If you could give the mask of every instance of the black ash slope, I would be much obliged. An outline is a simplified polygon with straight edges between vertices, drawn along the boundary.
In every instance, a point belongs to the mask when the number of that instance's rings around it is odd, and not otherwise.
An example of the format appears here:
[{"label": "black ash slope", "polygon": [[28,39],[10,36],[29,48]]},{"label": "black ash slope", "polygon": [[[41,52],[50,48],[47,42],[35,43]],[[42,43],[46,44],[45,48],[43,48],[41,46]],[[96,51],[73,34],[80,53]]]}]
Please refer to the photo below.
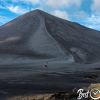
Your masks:
[{"label": "black ash slope", "polygon": [[[34,60],[42,59],[46,60],[44,59],[63,58],[71,59],[74,61],[72,62],[87,63],[92,63],[98,61],[100,61],[100,32],[92,29],[87,28],[76,23],[70,22],[66,20],[64,20],[48,14],[40,10],[34,10],[36,11],[32,11],[19,17],[0,27],[0,55],[5,58],[10,57],[11,61],[13,62],[13,59],[18,59],[22,58],[21,60],[27,59],[29,58]],[[2,63],[2,58],[0,58],[0,59]]]}]

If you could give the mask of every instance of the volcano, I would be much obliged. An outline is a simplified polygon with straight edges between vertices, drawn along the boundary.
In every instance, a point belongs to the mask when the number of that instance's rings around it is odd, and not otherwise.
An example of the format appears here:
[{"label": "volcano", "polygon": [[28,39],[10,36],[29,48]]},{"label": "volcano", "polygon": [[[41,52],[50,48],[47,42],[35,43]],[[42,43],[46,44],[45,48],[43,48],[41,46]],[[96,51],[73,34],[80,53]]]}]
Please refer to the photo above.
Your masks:
[{"label": "volcano", "polygon": [[[12,64],[13,62],[17,62],[24,63],[24,61],[26,62],[30,62],[38,60],[42,60],[61,59],[66,59],[66,61],[68,61],[80,63],[92,63],[96,62],[100,60],[100,32],[83,26],[77,23],[72,22],[58,18],[54,16],[40,10],[34,10],[19,17],[11,21],[4,25],[0,26],[0,63],[9,63],[11,60]],[[2,61],[5,59],[6,59],[6,61]]]},{"label": "volcano", "polygon": [[31,93],[41,92],[45,93],[50,92],[54,92],[70,90],[76,88],[81,88],[86,86],[90,84],[91,83],[99,83],[100,81],[100,32],[86,27],[74,22],[72,22],[56,17],[45,12],[40,10],[35,10],[30,12],[29,12],[1,26],[0,27],[0,86],[1,86],[0,90],[0,94],[8,93],[10,95],[16,94]]}]

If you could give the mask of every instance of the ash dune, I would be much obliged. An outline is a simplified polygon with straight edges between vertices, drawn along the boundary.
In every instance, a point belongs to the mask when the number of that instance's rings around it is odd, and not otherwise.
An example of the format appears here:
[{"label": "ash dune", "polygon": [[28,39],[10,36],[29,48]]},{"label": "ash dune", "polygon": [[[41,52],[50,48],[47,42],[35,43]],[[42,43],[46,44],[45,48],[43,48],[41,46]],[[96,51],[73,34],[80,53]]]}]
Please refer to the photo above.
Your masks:
[{"label": "ash dune", "polygon": [[64,20],[48,14],[40,10],[36,10],[25,14],[15,19],[0,27],[0,63],[2,64],[18,62],[23,63],[28,62],[32,62],[36,60],[62,59],[66,59],[66,61],[70,61],[80,63],[93,63],[99,61],[100,61],[100,32],[92,29],[87,28],[76,23],[70,22],[66,20]]}]

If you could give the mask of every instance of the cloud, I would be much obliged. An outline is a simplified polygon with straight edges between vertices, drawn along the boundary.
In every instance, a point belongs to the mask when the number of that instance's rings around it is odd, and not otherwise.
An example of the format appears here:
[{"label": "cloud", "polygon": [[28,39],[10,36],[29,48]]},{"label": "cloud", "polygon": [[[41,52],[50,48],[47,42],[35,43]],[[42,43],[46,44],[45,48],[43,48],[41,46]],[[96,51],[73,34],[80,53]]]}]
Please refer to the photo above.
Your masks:
[{"label": "cloud", "polygon": [[18,14],[23,14],[27,12],[28,12],[28,10],[18,6],[8,6],[5,8],[12,12]]},{"label": "cloud", "polygon": [[43,0],[45,4],[53,8],[57,8],[65,6],[68,7],[72,6],[77,7],[75,6],[80,7],[82,0]]},{"label": "cloud", "polygon": [[82,11],[80,11],[73,13],[72,17],[73,15],[72,19],[70,18],[73,22],[74,22],[74,21],[79,23],[85,26],[93,29],[100,30],[100,16],[95,14],[92,12],[93,13],[89,15],[89,14],[84,11],[80,10]]},{"label": "cloud", "polygon": [[92,10],[94,14],[98,15],[99,14],[100,16],[100,0],[93,0],[92,7],[91,5],[91,10]]},{"label": "cloud", "polygon": [[82,2],[82,0],[11,0],[16,3],[16,2],[19,3],[24,2],[22,3],[28,4],[32,4],[33,5],[37,4],[41,7],[39,8],[43,7],[44,8],[47,6],[51,8],[52,8],[56,9],[54,8],[59,9],[61,7],[68,7],[72,6],[76,7],[80,7],[80,6]]},{"label": "cloud", "polygon": [[40,3],[40,0],[11,0],[16,3],[17,2],[21,2],[34,4]]},{"label": "cloud", "polygon": [[58,17],[65,19],[69,19],[69,17],[67,13],[64,11],[56,10],[52,12],[52,14]]},{"label": "cloud", "polygon": [[[34,7],[35,4],[39,4],[40,2],[40,0],[12,0],[9,2],[8,3],[9,0],[6,1],[6,0],[5,1],[1,0],[0,9],[5,9],[10,11],[11,12],[18,14],[23,14],[27,12],[36,8],[36,7],[37,6]],[[41,8],[39,7],[37,7],[37,8]]]},{"label": "cloud", "polygon": [[91,15],[91,16],[85,19],[85,21],[84,25],[90,28],[91,28],[95,29],[100,30],[100,17],[95,15]]},{"label": "cloud", "polygon": [[41,1],[37,0],[21,0],[25,2],[35,3],[39,3]]}]

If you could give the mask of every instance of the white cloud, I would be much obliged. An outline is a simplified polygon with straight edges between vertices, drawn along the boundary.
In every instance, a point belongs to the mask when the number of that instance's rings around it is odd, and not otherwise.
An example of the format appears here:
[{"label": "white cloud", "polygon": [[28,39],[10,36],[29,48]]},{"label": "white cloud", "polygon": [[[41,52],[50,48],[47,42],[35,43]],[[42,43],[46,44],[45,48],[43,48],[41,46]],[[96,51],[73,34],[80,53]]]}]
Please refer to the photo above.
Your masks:
[{"label": "white cloud", "polygon": [[20,14],[24,14],[24,13],[28,12],[28,10],[20,7],[18,6],[7,6],[6,8],[10,11],[14,13]]},{"label": "white cloud", "polygon": [[72,6],[76,7],[80,7],[80,6],[82,2],[82,0],[11,0],[14,2],[20,2],[18,3],[23,2],[29,4],[30,3],[31,4],[35,4],[33,5],[38,4],[39,4],[40,7],[44,7],[48,6],[52,8],[55,8],[60,9],[58,8],[65,6],[63,7],[68,7]]},{"label": "white cloud", "polygon": [[24,1],[32,3],[39,3],[39,0],[22,0]]},{"label": "white cloud", "polygon": [[58,17],[65,19],[69,19],[68,14],[64,11],[56,10],[52,12],[52,14]]},{"label": "white cloud", "polygon": [[65,6],[67,7],[72,6],[76,7],[75,6],[79,7],[81,4],[82,0],[43,0],[46,5],[48,5],[53,8],[57,8]]},{"label": "white cloud", "polygon": [[100,30],[100,17],[95,15],[91,15],[91,16],[85,19],[85,26],[87,26],[87,27],[95,29]]},{"label": "white cloud", "polygon": [[40,0],[11,0],[14,2],[22,2],[35,4],[40,2]]},{"label": "white cloud", "polygon": [[100,0],[93,0],[93,2],[91,8],[91,9],[93,12],[94,13],[98,15],[99,14],[100,16]]}]

